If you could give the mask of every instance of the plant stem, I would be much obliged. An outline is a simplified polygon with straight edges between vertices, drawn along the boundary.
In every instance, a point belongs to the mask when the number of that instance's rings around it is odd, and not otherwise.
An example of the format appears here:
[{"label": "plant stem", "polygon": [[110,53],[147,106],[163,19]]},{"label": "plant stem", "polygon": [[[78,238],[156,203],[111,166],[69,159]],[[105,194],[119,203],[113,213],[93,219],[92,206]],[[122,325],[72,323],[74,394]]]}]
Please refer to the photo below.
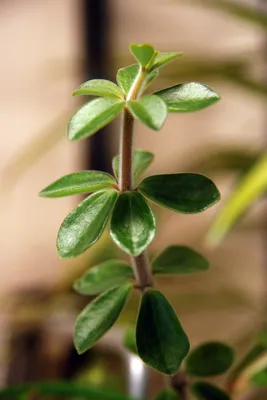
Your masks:
[{"label": "plant stem", "polygon": [[[134,119],[126,106],[123,113],[122,127],[120,141],[120,159],[119,186],[121,192],[129,191],[133,191],[133,137]],[[143,291],[147,288],[153,286],[153,278],[147,252],[145,251],[136,257],[132,257],[132,266],[138,287]],[[144,69],[140,68],[139,72],[131,88],[127,97],[127,100],[133,100],[137,99],[141,92],[147,73]]]},{"label": "plant stem", "polygon": [[171,378],[171,386],[179,395],[179,400],[187,400],[188,381],[183,371],[179,371],[176,375]]}]

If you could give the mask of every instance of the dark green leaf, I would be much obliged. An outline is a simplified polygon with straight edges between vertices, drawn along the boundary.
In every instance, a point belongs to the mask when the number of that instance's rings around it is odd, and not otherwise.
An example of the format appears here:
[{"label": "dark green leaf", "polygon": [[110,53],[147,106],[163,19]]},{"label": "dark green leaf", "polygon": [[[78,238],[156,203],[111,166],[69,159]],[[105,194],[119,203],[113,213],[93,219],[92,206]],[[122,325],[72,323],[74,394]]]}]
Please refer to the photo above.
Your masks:
[{"label": "dark green leaf", "polygon": [[109,190],[98,192],[93,194],[80,203],[64,220],[59,230],[57,240],[57,245],[59,256],[62,258],[72,258],[82,253],[98,240],[102,233],[106,225],[109,216],[117,197],[117,191]]},{"label": "dark green leaf", "polygon": [[173,112],[187,112],[200,110],[209,106],[220,100],[220,95],[207,86],[199,83],[185,83],[183,84],[179,84],[160,91],[155,93],[163,99],[167,105],[168,111]]},{"label": "dark green leaf", "polygon": [[149,206],[144,198],[140,193],[134,192],[124,192],[119,196],[114,208],[111,219],[110,230],[111,237],[117,245],[130,255],[137,256],[151,243],[155,235],[155,218]]},{"label": "dark green leaf", "polygon": [[[127,95],[138,74],[139,68],[138,64],[135,64],[119,69],[117,75],[117,80],[118,84],[125,94]],[[158,75],[158,70],[153,70],[155,71],[150,72],[147,76],[144,83],[143,88],[144,89],[148,86],[150,82],[154,80]]]},{"label": "dark green leaf", "polygon": [[234,359],[234,353],[232,348],[227,345],[223,343],[217,342],[210,342],[201,345],[191,351],[186,361],[186,372],[191,375],[200,377],[204,377],[213,376],[221,374],[225,372],[230,368],[233,363]]},{"label": "dark green leaf", "polygon": [[133,277],[133,273],[131,267],[126,263],[122,261],[118,260],[108,260],[94,267],[89,269],[82,277],[75,281],[74,285],[74,289],[79,293],[86,295],[93,295],[98,294],[108,289],[125,283],[130,281]]},{"label": "dark green leaf", "polygon": [[266,387],[267,385],[267,368],[264,369],[259,371],[254,374],[251,378],[251,382],[254,386],[259,387]]},{"label": "dark green leaf", "polygon": [[205,271],[209,268],[209,262],[201,255],[190,248],[185,246],[180,246],[174,245],[167,248],[154,259],[152,263],[153,272],[159,274],[183,274],[194,273],[198,272]]},{"label": "dark green leaf", "polygon": [[180,397],[178,395],[174,390],[170,389],[166,389],[162,391],[156,396],[155,400],[179,400]]},{"label": "dark green leaf", "polygon": [[122,110],[124,108],[125,102],[118,99],[112,98],[99,98],[93,100],[86,104],[77,111],[70,120],[68,126],[68,138],[73,141],[85,138],[95,133],[100,129],[105,126],[113,120]]},{"label": "dark green leaf", "polygon": [[157,131],[161,129],[166,119],[167,115],[167,107],[164,101],[159,97],[155,95],[148,95],[143,97],[139,100],[128,101],[127,105],[130,111],[136,119],[137,119],[141,122],[150,128]]},{"label": "dark green leaf", "polygon": [[74,342],[76,349],[79,354],[83,353],[93,346],[114,324],[119,316],[125,304],[131,290],[132,286],[128,284],[123,286],[111,288],[95,299],[81,312],[76,321],[74,335]]},{"label": "dark green leaf", "polygon": [[[142,174],[149,166],[152,162],[154,158],[153,154],[147,151],[143,150],[134,150],[133,155],[133,159],[132,163],[134,182],[136,183],[137,180]],[[117,179],[119,179],[120,156],[118,155],[113,158],[112,164],[114,173],[114,174]]]},{"label": "dark green leaf", "polygon": [[138,353],[142,360],[153,368],[165,374],[172,375],[177,372],[190,347],[188,339],[174,311],[168,301],[159,291],[153,290],[147,290],[142,297],[142,301],[137,323],[136,342]]},{"label": "dark green leaf", "polygon": [[132,327],[128,327],[125,332],[124,335],[123,341],[124,347],[134,354],[137,354],[136,343],[135,330],[136,329]]},{"label": "dark green leaf", "polygon": [[167,53],[158,53],[155,58],[151,69],[152,70],[159,68],[167,64],[176,58],[177,58],[183,55],[183,53],[169,52]]},{"label": "dark green leaf", "polygon": [[138,62],[139,62],[142,67],[146,67],[150,62],[154,56],[155,52],[154,48],[150,45],[146,44],[132,44],[130,47],[130,49],[132,53]]},{"label": "dark green leaf", "polygon": [[201,174],[187,173],[182,173],[178,174],[158,175],[149,177],[143,180],[139,186],[139,190],[146,196],[153,201],[158,204],[181,213],[197,213],[205,210],[220,200],[220,194],[214,183],[208,178]]},{"label": "dark green leaf", "polygon": [[79,193],[83,193],[95,191],[107,187],[112,187],[117,184],[112,176],[104,172],[91,170],[92,171],[81,171],[64,176],[51,184],[44,189],[40,192],[40,196],[45,197],[51,197],[51,198],[67,196],[72,195]]},{"label": "dark green leaf", "polygon": [[114,83],[110,81],[101,79],[94,79],[88,81],[84,83],[76,89],[73,93],[74,97],[76,95],[86,95],[105,96],[116,97],[122,99],[124,98],[124,94],[118,86]]},{"label": "dark green leaf", "polygon": [[192,392],[196,397],[199,400],[230,400],[230,398],[227,393],[226,393],[217,387],[208,383],[204,382],[196,382],[192,384],[190,388]]}]

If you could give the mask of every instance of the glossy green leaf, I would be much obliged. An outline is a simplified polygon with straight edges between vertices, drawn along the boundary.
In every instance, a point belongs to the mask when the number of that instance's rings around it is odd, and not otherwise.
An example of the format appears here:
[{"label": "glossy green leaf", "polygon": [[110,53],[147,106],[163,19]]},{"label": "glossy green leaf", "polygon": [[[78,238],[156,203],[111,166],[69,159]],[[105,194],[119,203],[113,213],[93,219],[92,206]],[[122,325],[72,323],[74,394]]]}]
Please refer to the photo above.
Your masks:
[{"label": "glossy green leaf", "polygon": [[150,128],[157,131],[161,129],[167,117],[167,107],[164,101],[159,97],[155,95],[148,95],[143,97],[139,100],[128,101],[127,104],[128,107],[133,116],[141,122]]},{"label": "glossy green leaf", "polygon": [[209,244],[215,245],[221,242],[234,225],[244,214],[254,202],[266,193],[267,185],[267,156],[265,153],[247,173],[241,178],[233,192],[228,199],[223,205],[209,231],[207,236],[207,240]]},{"label": "glossy green leaf", "polygon": [[137,351],[136,345],[135,328],[131,327],[128,327],[125,331],[124,335],[123,342],[124,347],[134,354],[138,354]]},{"label": "glossy green leaf", "polygon": [[[139,68],[138,64],[135,64],[119,69],[117,75],[117,80],[118,84],[125,94],[127,95],[138,74]],[[158,70],[154,70],[148,74],[144,82],[143,89],[144,90],[149,84],[152,81],[158,76]]]},{"label": "glossy green leaf", "polygon": [[166,389],[162,391],[156,396],[155,400],[179,400],[180,397],[178,395],[174,390],[170,389]]},{"label": "glossy green leaf", "polygon": [[108,289],[125,283],[130,281],[133,277],[133,273],[131,267],[126,263],[122,261],[118,260],[109,260],[89,269],[82,277],[75,281],[74,285],[74,289],[79,293],[86,295],[93,295],[98,294]]},{"label": "glossy green leaf", "polygon": [[230,400],[230,398],[227,393],[223,391],[219,388],[213,385],[206,382],[194,382],[190,387],[191,390],[198,400]]},{"label": "glossy green leaf", "polygon": [[94,79],[86,82],[79,86],[73,93],[74,97],[76,95],[88,95],[101,96],[116,97],[120,99],[124,99],[124,94],[122,91],[114,82],[102,79]]},{"label": "glossy green leaf", "polygon": [[154,259],[152,263],[153,272],[157,274],[182,274],[195,273],[205,271],[209,268],[209,262],[201,255],[190,248],[185,246],[180,246],[174,245],[167,248]]},{"label": "glossy green leaf", "polygon": [[62,258],[72,258],[82,253],[98,240],[102,233],[106,225],[109,216],[117,197],[117,192],[112,190],[107,190],[92,194],[78,205],[64,220],[59,230],[57,240],[57,245],[59,256]]},{"label": "glossy green leaf", "polygon": [[76,321],[74,335],[74,340],[75,348],[80,355],[89,349],[113,326],[120,314],[126,302],[132,287],[132,286],[128,284],[126,285],[112,288],[102,294],[85,307],[78,317]]},{"label": "glossy green leaf", "polygon": [[191,375],[200,377],[204,377],[213,376],[221,374],[225,372],[230,368],[233,363],[234,359],[234,353],[231,347],[223,343],[217,342],[208,342],[210,343],[205,343],[192,350],[187,358],[186,363],[186,372]]},{"label": "glossy green leaf", "polygon": [[143,295],[137,323],[136,342],[138,353],[142,360],[153,368],[165,374],[174,375],[178,370],[183,360],[186,356],[190,347],[188,339],[173,309],[164,296],[158,290],[147,290]]},{"label": "glossy green leaf", "polygon": [[155,52],[155,50],[151,45],[145,44],[132,44],[130,47],[130,49],[132,53],[141,66],[144,67],[148,66],[148,65],[154,56]]},{"label": "glossy green leaf", "polygon": [[199,83],[185,83],[183,84],[179,84],[157,92],[155,94],[159,96],[164,100],[167,105],[169,112],[187,112],[200,110],[209,106],[220,100],[220,95],[207,86]]},{"label": "glossy green leaf", "polygon": [[[136,183],[138,179],[143,172],[147,169],[154,159],[154,155],[150,152],[143,150],[134,150],[132,163],[134,182]],[[117,179],[119,179],[120,155],[116,155],[113,159],[112,163],[114,174]]]},{"label": "glossy green leaf", "polygon": [[149,206],[144,198],[140,193],[134,192],[124,192],[119,196],[112,213],[110,228],[110,234],[115,243],[122,249],[129,254],[135,256],[139,255],[151,242],[155,235],[155,218]]},{"label": "glossy green leaf", "polygon": [[158,204],[181,213],[197,213],[205,210],[220,200],[220,194],[214,183],[208,178],[201,174],[187,173],[181,173],[179,174],[156,175],[144,179],[139,186],[139,190],[146,196],[153,201]]},{"label": "glossy green leaf", "polygon": [[122,110],[124,108],[125,102],[118,99],[112,98],[99,98],[93,100],[86,104],[77,111],[70,120],[68,126],[68,138],[73,141],[83,139],[95,133],[103,127],[112,121]]},{"label": "glossy green leaf", "polygon": [[45,197],[49,197],[53,198],[73,195],[79,193],[83,193],[96,191],[106,187],[113,187],[117,183],[111,175],[104,172],[91,170],[92,171],[81,171],[64,176],[51,184],[44,189],[40,192],[40,196]]},{"label": "glossy green leaf", "polygon": [[172,52],[168,52],[166,53],[158,53],[155,58],[151,69],[152,70],[159,68],[160,68],[165,65],[177,58],[182,56],[184,54],[182,53]]}]

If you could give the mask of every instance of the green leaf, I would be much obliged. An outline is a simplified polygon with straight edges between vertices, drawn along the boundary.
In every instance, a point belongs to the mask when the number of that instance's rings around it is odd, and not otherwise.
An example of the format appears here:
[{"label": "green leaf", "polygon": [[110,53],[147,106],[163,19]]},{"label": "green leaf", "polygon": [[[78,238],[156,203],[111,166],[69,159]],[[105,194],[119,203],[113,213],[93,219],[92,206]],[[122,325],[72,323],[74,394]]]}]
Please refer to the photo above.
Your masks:
[{"label": "green leaf", "polygon": [[128,107],[133,116],[141,122],[150,128],[157,131],[161,129],[167,117],[167,107],[164,101],[159,97],[155,95],[148,95],[143,97],[139,100],[128,101],[127,104]]},{"label": "green leaf", "polygon": [[267,185],[267,156],[265,153],[240,180],[233,192],[228,199],[223,205],[216,218],[208,233],[207,238],[208,243],[214,245],[220,243],[238,220],[248,209],[254,202],[266,193]]},{"label": "green leaf", "polygon": [[93,295],[98,294],[108,289],[125,283],[130,281],[133,277],[133,273],[131,267],[126,263],[122,261],[118,260],[108,260],[94,267],[89,269],[82,277],[75,281],[74,285],[74,289],[79,293],[86,295]]},{"label": "green leaf", "polygon": [[190,347],[188,339],[173,309],[164,296],[158,290],[147,290],[143,295],[137,323],[136,342],[138,353],[142,360],[153,368],[165,374],[174,375],[178,370]]},{"label": "green leaf", "polygon": [[132,287],[132,286],[128,284],[126,285],[112,288],[95,299],[88,305],[83,310],[78,317],[75,325],[74,340],[75,348],[80,355],[89,349],[113,326],[120,314],[126,302]]},{"label": "green leaf", "polygon": [[57,240],[57,245],[59,256],[62,258],[72,258],[82,253],[86,250],[99,239],[106,225],[109,216],[117,197],[117,191],[109,190],[98,192],[93,194],[80,203],[64,220],[59,230]]},{"label": "green leaf", "polygon": [[166,274],[182,274],[195,273],[205,271],[209,268],[209,262],[201,255],[190,248],[185,246],[180,246],[174,245],[167,248],[154,259],[152,263],[153,273]]},{"label": "green leaf", "polygon": [[200,377],[204,377],[213,376],[221,374],[225,372],[230,368],[233,363],[234,359],[234,353],[232,348],[227,345],[223,343],[217,342],[208,342],[210,343],[205,343],[192,350],[187,358],[186,363],[186,372],[191,375]]},{"label": "green leaf", "polygon": [[183,54],[181,51],[180,53],[174,52],[169,52],[165,53],[158,53],[155,58],[153,63],[152,66],[151,70],[156,70],[154,69],[160,68],[165,65],[177,58],[182,56]]},{"label": "green leaf", "polygon": [[156,396],[155,400],[179,400],[178,394],[173,390],[171,389],[166,389],[162,391]]},{"label": "green leaf", "polygon": [[128,327],[125,331],[124,335],[123,342],[124,347],[134,354],[138,354],[137,351],[136,345],[135,328],[131,327]]},{"label": "green leaf", "polygon": [[230,398],[227,393],[223,391],[217,387],[206,382],[194,382],[190,387],[191,390],[198,400],[230,400]]},{"label": "green leaf", "polygon": [[96,191],[103,188],[108,187],[113,187],[117,183],[111,175],[104,172],[91,170],[92,171],[81,171],[64,176],[59,179],[48,186],[40,192],[40,196],[53,198],[73,195],[78,193],[82,193]]},{"label": "green leaf", "polygon": [[267,368],[264,369],[259,371],[254,374],[251,378],[251,382],[254,386],[259,387],[266,387],[267,385]]},{"label": "green leaf", "polygon": [[[137,180],[143,172],[147,169],[154,159],[154,155],[150,152],[143,150],[134,150],[133,155],[133,159],[132,163],[134,182],[136,183]],[[114,174],[117,179],[119,179],[120,158],[119,154],[113,158],[112,164],[114,173]]]},{"label": "green leaf", "polygon": [[207,86],[199,83],[186,83],[182,84],[179,84],[157,92],[155,94],[161,97],[167,105],[169,112],[187,112],[200,110],[209,106],[220,100],[220,95]]},{"label": "green leaf", "polygon": [[[139,70],[139,64],[135,64],[119,69],[117,75],[117,80],[118,84],[125,94],[127,95],[138,74]],[[149,84],[152,81],[158,76],[158,70],[154,70],[148,74],[143,85],[143,89],[145,89]]]},{"label": "green leaf", "polygon": [[77,111],[70,120],[68,126],[68,139],[74,141],[83,139],[95,133],[103,127],[112,121],[122,110],[124,108],[125,102],[118,99],[112,98],[99,98],[93,100],[86,104]]},{"label": "green leaf", "polygon": [[114,83],[110,81],[102,79],[94,79],[86,82],[81,85],[73,92],[73,96],[78,95],[86,95],[105,96],[116,97],[120,99],[124,99],[124,94],[120,88]]},{"label": "green leaf", "polygon": [[135,256],[139,255],[151,242],[155,235],[155,218],[149,206],[144,198],[140,193],[134,192],[124,192],[119,196],[112,213],[110,228],[110,234],[115,243],[123,250],[129,254]]},{"label": "green leaf", "polygon": [[220,194],[214,183],[208,178],[201,174],[187,173],[181,173],[179,174],[156,175],[144,179],[139,185],[139,189],[143,194],[156,203],[160,205],[181,213],[197,213],[205,210],[220,200]]},{"label": "green leaf", "polygon": [[150,62],[154,56],[155,52],[155,50],[151,45],[145,44],[133,44],[130,46],[130,50],[136,59],[140,64],[142,67],[146,67]]}]

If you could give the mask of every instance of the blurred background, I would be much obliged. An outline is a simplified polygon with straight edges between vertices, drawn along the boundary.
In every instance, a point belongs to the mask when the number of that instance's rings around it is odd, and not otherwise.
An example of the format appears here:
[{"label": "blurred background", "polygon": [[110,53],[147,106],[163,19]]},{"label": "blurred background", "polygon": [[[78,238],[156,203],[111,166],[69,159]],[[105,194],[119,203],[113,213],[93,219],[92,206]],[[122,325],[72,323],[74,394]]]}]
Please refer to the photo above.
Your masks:
[{"label": "blurred background", "polygon": [[[215,181],[222,194],[222,202],[203,213],[191,216],[176,214],[154,207],[158,222],[158,234],[150,249],[152,256],[169,244],[182,244],[191,246],[205,254],[211,260],[211,269],[207,274],[181,277],[177,280],[162,278],[158,281],[174,306],[193,344],[208,340],[230,341],[241,355],[253,340],[256,333],[267,325],[267,230],[266,201],[257,199],[267,190],[267,170],[261,170],[264,183],[247,208],[240,211],[242,217],[215,247],[207,239],[207,233],[222,210],[229,195],[239,189],[239,182],[263,156],[267,138],[267,0],[56,0],[13,0],[0,3],[0,40],[2,52],[0,69],[1,93],[1,140],[0,153],[1,225],[2,229],[0,283],[0,385],[47,379],[73,379],[93,385],[126,391],[125,355],[121,345],[122,326],[135,320],[138,298],[132,299],[115,329],[94,349],[83,356],[77,357],[72,344],[73,324],[79,310],[89,301],[72,290],[72,281],[97,262],[112,257],[124,257],[106,235],[96,246],[74,261],[58,260],[55,243],[59,224],[80,199],[76,196],[54,200],[40,199],[37,192],[60,176],[82,169],[111,170],[111,160],[118,150],[118,120],[87,141],[71,144],[66,137],[66,126],[69,118],[85,98],[72,98],[71,93],[81,82],[94,78],[107,78],[115,81],[117,69],[134,62],[128,50],[129,43],[150,43],[161,51],[183,51],[185,55],[160,72],[159,79],[153,84],[156,89],[187,81],[198,81],[208,84],[222,95],[222,101],[211,108],[192,114],[170,114],[162,132],[153,132],[136,122],[135,147],[155,152],[155,161],[146,174],[191,171],[205,173]],[[151,395],[163,382],[152,376]]]}]

